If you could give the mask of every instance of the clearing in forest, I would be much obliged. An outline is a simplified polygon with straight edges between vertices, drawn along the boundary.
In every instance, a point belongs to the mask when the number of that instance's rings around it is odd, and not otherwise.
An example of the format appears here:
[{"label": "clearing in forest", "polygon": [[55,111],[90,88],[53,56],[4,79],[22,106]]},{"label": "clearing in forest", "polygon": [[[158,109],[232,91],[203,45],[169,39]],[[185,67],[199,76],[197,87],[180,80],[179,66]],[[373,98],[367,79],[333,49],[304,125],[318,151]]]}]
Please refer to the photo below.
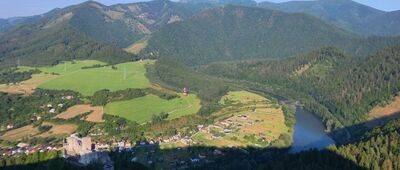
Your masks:
[{"label": "clearing in forest", "polygon": [[168,119],[172,119],[187,115],[193,114],[197,113],[201,106],[200,101],[194,94],[190,94],[187,96],[182,96],[170,100],[162,99],[160,97],[153,95],[148,95],[143,97],[137,98],[131,100],[114,102],[107,104],[105,108],[105,113],[109,114],[123,117],[129,120],[138,122],[139,123],[145,123],[151,120],[152,116],[160,114],[162,112],[166,112],[169,114]]},{"label": "clearing in forest", "polygon": [[103,110],[102,106],[98,106],[82,105],[76,105],[69,108],[64,112],[61,113],[54,117],[55,118],[70,119],[75,117],[84,113],[89,113],[89,112],[91,113],[87,116],[86,121],[95,122],[103,122]]},{"label": "clearing in forest", "polygon": [[[372,109],[368,114],[370,122],[367,123],[367,127],[368,126],[372,127],[382,122],[384,122],[388,119],[399,118],[400,116],[400,96],[396,96],[392,102],[387,105],[383,106],[377,106]],[[371,121],[374,120],[376,121]]]}]

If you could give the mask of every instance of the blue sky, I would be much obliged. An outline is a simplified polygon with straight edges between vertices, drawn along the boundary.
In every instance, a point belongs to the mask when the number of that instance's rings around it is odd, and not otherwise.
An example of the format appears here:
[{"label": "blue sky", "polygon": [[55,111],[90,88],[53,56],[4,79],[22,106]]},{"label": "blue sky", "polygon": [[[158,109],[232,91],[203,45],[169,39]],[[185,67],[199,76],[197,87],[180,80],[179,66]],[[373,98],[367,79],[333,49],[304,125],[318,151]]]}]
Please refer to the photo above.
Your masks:
[{"label": "blue sky", "polygon": [[[84,0],[0,0],[0,18],[8,18],[18,16],[28,16],[40,14],[44,13],[52,9],[56,8],[60,8],[74,4],[76,4],[86,1]],[[354,0],[360,3],[382,10],[387,11],[400,10],[400,0]],[[141,1],[146,1],[144,0],[96,0],[99,2],[108,5],[119,3],[129,3]],[[274,2],[284,2],[289,0],[268,0]],[[259,0],[257,1],[263,1]]]}]

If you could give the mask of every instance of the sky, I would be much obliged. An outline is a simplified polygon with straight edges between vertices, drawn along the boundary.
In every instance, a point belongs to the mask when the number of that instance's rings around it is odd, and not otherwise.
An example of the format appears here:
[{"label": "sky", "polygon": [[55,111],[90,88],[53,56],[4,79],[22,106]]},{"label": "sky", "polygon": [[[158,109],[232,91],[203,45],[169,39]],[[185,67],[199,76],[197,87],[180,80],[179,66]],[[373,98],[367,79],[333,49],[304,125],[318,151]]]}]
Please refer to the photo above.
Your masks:
[{"label": "sky", "polygon": [[[0,18],[7,18],[21,16],[30,16],[35,15],[42,14],[51,10],[55,8],[62,8],[67,6],[84,2],[85,0],[0,0]],[[400,0],[354,0],[354,1],[376,8],[381,10],[388,11],[400,10]],[[95,0],[101,3],[106,5],[110,5],[120,3],[129,3],[143,1],[147,0]],[[289,0],[267,0],[273,2],[285,2]],[[262,0],[256,0],[259,1],[264,1]]]}]

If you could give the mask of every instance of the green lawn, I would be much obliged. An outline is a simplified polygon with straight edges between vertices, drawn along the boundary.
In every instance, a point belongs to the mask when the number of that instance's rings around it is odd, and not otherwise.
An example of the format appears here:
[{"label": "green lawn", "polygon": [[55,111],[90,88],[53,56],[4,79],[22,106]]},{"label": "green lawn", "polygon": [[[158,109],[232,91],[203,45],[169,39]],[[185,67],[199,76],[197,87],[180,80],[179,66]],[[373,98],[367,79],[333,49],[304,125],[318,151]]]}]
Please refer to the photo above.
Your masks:
[{"label": "green lawn", "polygon": [[105,64],[101,62],[90,60],[86,60],[84,61],[77,61],[74,63],[69,62],[60,64],[52,67],[43,67],[39,68],[42,72],[49,73],[54,73],[61,74],[56,78],[54,80],[48,81],[40,85],[39,88],[60,90],[65,89],[77,91],[87,96],[93,95],[97,91],[103,89],[108,89],[112,91],[121,90],[128,88],[146,88],[150,86],[150,82],[145,75],[146,70],[144,65],[154,63],[154,61],[130,62],[116,65],[117,69],[114,69],[110,66],[97,68],[85,69],[80,68],[86,66],[91,66],[95,64]]},{"label": "green lawn", "polygon": [[172,119],[180,117],[186,115],[194,114],[201,108],[200,101],[194,94],[191,94],[187,96],[183,96],[170,100],[166,100],[162,99],[157,96],[153,95],[149,95],[142,97],[126,101],[113,102],[106,105],[105,110],[107,114],[115,115],[123,117],[129,120],[135,121],[139,123],[144,123],[150,121],[153,115],[158,114],[162,112],[168,112],[169,114],[168,119]]},{"label": "green lawn", "polygon": [[257,101],[269,101],[266,98],[257,94],[246,91],[229,91],[227,95],[223,96],[220,101],[221,104],[225,104],[225,101],[229,100],[235,103],[245,103]]}]

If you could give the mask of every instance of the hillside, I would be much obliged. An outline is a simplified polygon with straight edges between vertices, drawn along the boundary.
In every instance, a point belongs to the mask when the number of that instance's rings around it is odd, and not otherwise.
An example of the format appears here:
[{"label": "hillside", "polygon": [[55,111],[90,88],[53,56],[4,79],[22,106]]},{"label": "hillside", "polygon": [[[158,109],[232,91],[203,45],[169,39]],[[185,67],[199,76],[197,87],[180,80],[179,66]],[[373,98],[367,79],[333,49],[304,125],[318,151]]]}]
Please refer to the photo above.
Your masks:
[{"label": "hillside", "polygon": [[367,39],[363,39],[354,34],[325,23],[312,16],[301,14],[290,14],[272,10],[228,5],[229,6],[207,10],[185,21],[168,25],[153,34],[149,41],[146,49],[142,51],[142,54],[153,58],[157,58],[161,56],[174,58],[187,64],[192,65],[206,64],[215,61],[244,59],[255,58],[273,58],[286,57],[318,48],[326,46],[334,46],[351,54],[361,55],[365,55],[393,42],[399,41],[395,38],[387,39],[378,37]]},{"label": "hillside", "polygon": [[381,11],[350,0],[319,0],[315,1],[295,1],[279,3],[263,2],[258,4],[258,6],[293,13],[306,13],[317,17],[335,25],[363,35],[397,36],[400,35],[400,30],[399,11],[389,12]]},{"label": "hillside", "polygon": [[127,47],[147,35],[167,24],[185,19],[200,10],[209,6],[205,4],[200,5],[194,4],[187,4],[161,0],[154,0],[154,1],[125,4],[119,4],[110,6],[106,6],[100,3],[94,1],[90,1],[60,9],[56,9],[42,15],[30,17],[5,19],[0,20],[0,33],[9,31],[20,25],[44,23],[51,25],[62,21],[82,34],[94,40],[111,44],[121,48]]},{"label": "hillside", "polygon": [[121,4],[110,6],[105,6],[99,3],[92,2],[88,2],[72,7],[64,9],[64,13],[71,12],[73,15],[69,24],[81,32],[96,40],[113,44],[119,47],[126,47],[163,26],[170,23],[182,20],[193,14],[197,10],[188,5],[185,6],[174,2],[159,0],[154,1],[129,4]]},{"label": "hillside", "polygon": [[81,59],[97,59],[106,62],[110,62],[112,63],[133,60],[137,57],[127,53],[111,45],[96,42],[85,36],[79,33],[73,28],[66,26],[62,21],[50,26],[46,24],[24,25],[13,31],[8,33],[0,38],[0,67],[16,66],[18,62],[21,65],[35,66],[52,65],[64,60]]},{"label": "hillside", "polygon": [[385,48],[374,54],[363,59],[348,57],[337,50],[330,48],[319,50],[295,57],[282,60],[263,60],[232,62],[228,63],[224,62],[213,63],[200,69],[204,72],[221,77],[238,80],[245,80],[249,82],[255,82],[263,84],[273,93],[291,98],[295,98],[303,103],[306,108],[313,111],[324,120],[328,129],[334,129],[344,125],[351,125],[366,121],[368,112],[375,106],[389,101],[398,94],[400,84],[398,71],[400,49],[398,45],[390,48]]},{"label": "hillside", "polygon": [[257,2],[253,0],[180,0],[180,2],[185,3],[205,4],[221,5],[225,5],[229,4],[234,5],[253,6],[256,6],[257,4]]}]

